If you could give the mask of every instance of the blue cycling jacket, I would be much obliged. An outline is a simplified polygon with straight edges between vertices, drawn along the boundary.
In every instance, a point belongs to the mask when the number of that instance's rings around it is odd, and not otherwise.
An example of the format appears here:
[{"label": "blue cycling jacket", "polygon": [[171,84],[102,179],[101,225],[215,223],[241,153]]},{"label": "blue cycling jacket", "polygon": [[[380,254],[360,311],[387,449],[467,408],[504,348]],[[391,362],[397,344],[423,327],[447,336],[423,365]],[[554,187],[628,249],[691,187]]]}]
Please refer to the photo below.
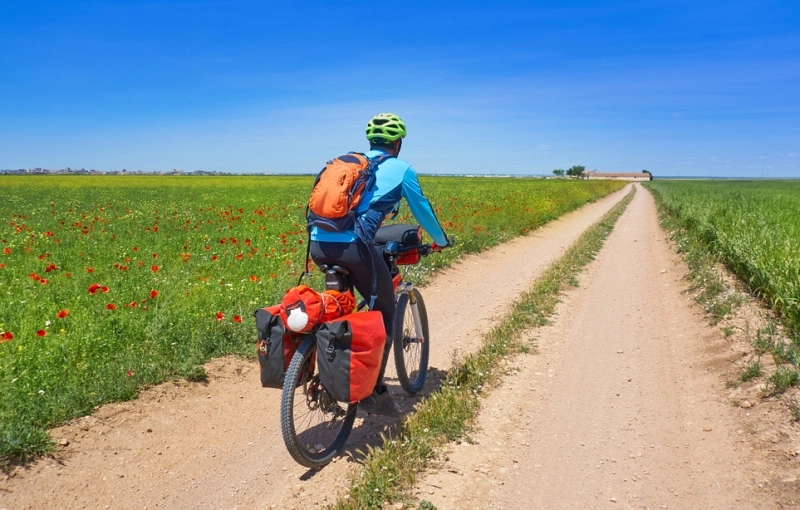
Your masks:
[{"label": "blue cycling jacket", "polygon": [[[415,219],[440,247],[447,246],[448,242],[444,232],[436,217],[428,199],[423,195],[416,172],[408,162],[398,158],[388,158],[378,165],[375,173],[376,179],[374,188],[366,192],[358,209],[359,219],[356,223],[357,231],[331,232],[313,226],[310,235],[312,241],[353,243],[360,237],[371,244],[377,231],[387,215],[404,197]],[[372,150],[366,153],[367,157],[373,159],[387,153],[381,150]]]}]

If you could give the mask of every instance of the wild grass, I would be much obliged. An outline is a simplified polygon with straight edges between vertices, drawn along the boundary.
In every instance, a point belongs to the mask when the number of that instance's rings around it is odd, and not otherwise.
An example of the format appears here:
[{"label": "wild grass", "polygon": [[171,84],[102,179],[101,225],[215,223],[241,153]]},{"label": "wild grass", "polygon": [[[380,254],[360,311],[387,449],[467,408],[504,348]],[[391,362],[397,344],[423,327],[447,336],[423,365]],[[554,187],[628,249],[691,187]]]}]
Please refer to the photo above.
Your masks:
[{"label": "wild grass", "polygon": [[537,280],[534,286],[513,303],[509,312],[484,338],[483,346],[476,352],[465,357],[450,370],[441,388],[419,404],[414,413],[407,417],[392,436],[384,436],[383,446],[368,451],[361,471],[353,478],[349,493],[333,507],[340,510],[349,509],[383,508],[392,503],[405,501],[417,477],[438,454],[446,443],[464,437],[470,429],[480,405],[480,398],[486,395],[503,374],[508,360],[528,348],[523,339],[523,333],[538,326],[544,325],[558,302],[561,290],[572,285],[576,276],[595,256],[632,198],[635,188],[596,224],[586,231],[572,247]]},{"label": "wild grass", "polygon": [[739,376],[740,383],[765,375],[761,356],[770,355],[776,366],[775,372],[766,375],[767,394],[778,395],[799,383],[798,360],[800,352],[800,220],[800,181],[764,182],[677,182],[655,181],[644,185],[652,191],[657,202],[662,224],[670,233],[689,268],[689,277],[696,299],[704,308],[713,324],[728,316],[743,302],[744,296],[724,280],[720,267],[732,272],[754,297],[771,308],[783,328],[766,313],[762,320],[763,326],[744,332],[755,353],[756,359],[745,366]]},{"label": "wild grass", "polygon": [[654,194],[662,211],[668,216],[674,227],[684,230],[690,238],[701,246],[706,254],[724,265],[745,282],[752,292],[772,307],[782,318],[791,335],[797,339],[800,334],[800,220],[800,181],[751,181],[721,182],[653,181],[646,185]]}]

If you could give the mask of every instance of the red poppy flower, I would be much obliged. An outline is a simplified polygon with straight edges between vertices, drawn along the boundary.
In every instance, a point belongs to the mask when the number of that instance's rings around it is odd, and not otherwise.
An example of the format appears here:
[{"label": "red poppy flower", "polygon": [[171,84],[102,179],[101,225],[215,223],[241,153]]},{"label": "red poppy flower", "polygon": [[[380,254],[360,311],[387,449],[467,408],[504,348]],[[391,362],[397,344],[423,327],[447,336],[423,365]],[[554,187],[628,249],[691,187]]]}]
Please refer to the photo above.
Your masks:
[{"label": "red poppy flower", "polygon": [[157,265],[153,265],[151,268],[151,269],[153,272],[157,272],[159,270],[159,266]]},{"label": "red poppy flower", "polygon": [[90,267],[86,268],[86,269],[88,273],[93,273],[94,271],[94,269]]},{"label": "red poppy flower", "polygon": [[212,256],[211,260],[214,261],[218,260],[218,258],[215,254],[214,256]]},{"label": "red poppy flower", "polygon": [[247,246],[251,246],[251,240],[248,238],[245,239],[245,243]]},{"label": "red poppy flower", "polygon": [[226,239],[224,238],[223,238],[219,240],[219,244],[225,245],[224,244],[226,243]]},{"label": "red poppy flower", "polygon": [[9,342],[7,341],[13,340],[14,336],[11,332],[4,332],[0,333],[0,343]]},{"label": "red poppy flower", "polygon": [[61,319],[67,317],[69,313],[68,310],[64,309],[62,310],[61,310],[57,313],[56,318]]},{"label": "red poppy flower", "polygon": [[69,277],[68,278],[72,277],[72,273],[68,272],[66,272],[65,275],[65,277]]},{"label": "red poppy flower", "polygon": [[109,292],[109,288],[106,286],[101,286],[99,290],[104,293],[105,293]]},{"label": "red poppy flower", "polygon": [[48,284],[50,280],[46,279],[43,278],[38,281],[42,284]]},{"label": "red poppy flower", "polygon": [[253,282],[259,281],[259,278],[257,276],[253,275],[252,274],[249,278],[250,281]]},{"label": "red poppy flower", "polygon": [[224,318],[224,314],[221,312],[217,312],[215,316],[216,320],[219,321],[223,320]]},{"label": "red poppy flower", "polygon": [[131,377],[135,375],[135,372],[133,370],[129,370],[126,372],[128,377]]},{"label": "red poppy flower", "polygon": [[241,323],[242,321],[242,320],[241,316],[237,315],[235,315],[232,320],[236,323]]},{"label": "red poppy flower", "polygon": [[47,334],[48,333],[44,330],[39,329],[36,333],[37,336],[42,337],[46,336]]},{"label": "red poppy flower", "polygon": [[158,254],[157,253],[153,253],[152,256],[153,258],[157,258],[158,256]]},{"label": "red poppy flower", "polygon": [[139,248],[137,247],[133,247],[133,251],[135,252],[139,250]]},{"label": "red poppy flower", "polygon": [[117,308],[115,304],[111,303],[110,303],[106,305],[106,309],[111,310],[115,310]]},{"label": "red poppy flower", "polygon": [[152,290],[149,295],[151,300],[152,299],[153,299],[159,295],[159,292],[156,290]]},{"label": "red poppy flower", "polygon": [[6,267],[4,263],[0,263],[0,269],[5,269],[5,267]]},{"label": "red poppy flower", "polygon": [[95,283],[96,284],[91,284],[88,288],[88,292],[92,295],[96,294],[96,292],[102,288],[101,284]]},{"label": "red poppy flower", "polygon": [[270,278],[274,278],[272,279],[276,278],[277,275],[275,273],[271,273],[270,276]]},{"label": "red poppy flower", "polygon": [[210,250],[210,246],[209,245],[205,245],[205,249],[206,251]]},{"label": "red poppy flower", "polygon": [[4,252],[7,256],[8,255],[12,253],[12,250],[9,248],[8,247],[4,248]]},{"label": "red poppy flower", "polygon": [[240,253],[235,256],[236,260],[241,260],[243,259],[243,255],[244,254]]},{"label": "red poppy flower", "polygon": [[29,274],[29,278],[33,279],[33,280],[37,281],[41,280],[41,277],[34,272]]},{"label": "red poppy flower", "polygon": [[127,305],[132,308],[136,308],[138,303],[136,301],[133,301]]}]

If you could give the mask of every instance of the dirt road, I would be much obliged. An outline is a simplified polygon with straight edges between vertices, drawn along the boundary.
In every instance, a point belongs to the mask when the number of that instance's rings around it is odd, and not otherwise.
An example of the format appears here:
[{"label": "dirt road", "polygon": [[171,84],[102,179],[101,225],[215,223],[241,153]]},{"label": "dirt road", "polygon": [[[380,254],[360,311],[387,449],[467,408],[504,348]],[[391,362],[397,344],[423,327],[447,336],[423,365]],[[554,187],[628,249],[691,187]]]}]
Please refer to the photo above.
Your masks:
[{"label": "dirt road", "polygon": [[659,230],[653,198],[641,188],[596,260],[580,278],[580,287],[567,293],[552,324],[533,333],[539,352],[514,361],[519,370],[490,395],[481,413],[475,442],[451,446],[448,461],[419,484],[418,497],[433,502],[438,509],[537,508],[680,508],[684,509],[799,508],[800,504],[797,481],[798,461],[780,467],[767,463],[761,451],[751,449],[752,439],[742,426],[744,410],[732,407],[721,373],[730,367],[730,346],[718,329],[706,325],[697,305],[684,293],[683,269]]},{"label": "dirt road", "polygon": [[[280,391],[259,388],[257,364],[234,359],[220,359],[208,364],[209,383],[168,383],[146,391],[135,401],[104,406],[93,414],[53,431],[54,436],[66,444],[53,458],[43,460],[0,481],[0,509],[155,508],[312,508],[332,501],[349,486],[348,474],[358,465],[349,457],[343,457],[319,472],[309,471],[295,464],[286,451],[281,438],[278,415]],[[513,300],[586,229],[623,197],[627,189],[585,207],[526,236],[479,255],[464,258],[457,266],[442,273],[424,290],[431,326],[431,367],[449,368],[454,351],[466,352],[477,348],[482,334]],[[358,456],[355,450],[380,443],[380,432],[393,422],[388,419],[359,416],[348,443],[351,455]],[[395,381],[389,385],[402,409],[409,412],[418,399],[404,396]]]},{"label": "dirt road", "polygon": [[[650,195],[641,188],[600,255],[581,279],[581,287],[568,293],[552,325],[534,332],[539,353],[517,359],[520,373],[507,379],[485,402],[474,444],[453,445],[447,462],[419,484],[419,498],[433,501],[439,509],[472,508],[761,508],[792,508],[793,471],[778,472],[748,439],[749,434],[725,395],[719,367],[728,365],[728,351],[718,331],[707,326],[682,289],[682,269],[663,240]],[[279,391],[259,388],[257,364],[226,357],[208,364],[209,383],[169,383],[145,391],[137,401],[109,405],[52,433],[64,443],[57,454],[0,480],[0,510],[76,508],[240,508],[314,508],[336,499],[349,485],[348,475],[358,467],[356,450],[380,443],[380,434],[392,420],[359,416],[348,444],[350,452],[319,472],[305,470],[292,461],[281,442],[278,414]],[[470,352],[509,303],[594,222],[625,194],[627,189],[569,215],[527,236],[476,256],[466,257],[455,267],[442,273],[423,291],[431,321],[432,367],[449,368],[454,352]],[[418,398],[406,397],[392,380],[391,389],[404,411],[410,411]],[[788,480],[779,495],[772,494],[780,480]]]}]

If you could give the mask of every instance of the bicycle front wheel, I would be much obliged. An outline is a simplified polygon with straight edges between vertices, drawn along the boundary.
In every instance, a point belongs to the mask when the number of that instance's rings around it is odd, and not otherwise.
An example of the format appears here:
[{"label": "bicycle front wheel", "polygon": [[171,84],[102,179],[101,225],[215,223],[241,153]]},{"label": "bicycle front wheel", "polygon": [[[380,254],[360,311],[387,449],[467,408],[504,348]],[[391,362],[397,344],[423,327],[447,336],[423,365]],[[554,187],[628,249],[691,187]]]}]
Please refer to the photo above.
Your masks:
[{"label": "bicycle front wheel", "polygon": [[398,298],[393,328],[393,341],[395,362],[399,381],[403,389],[412,396],[422,389],[427,375],[429,352],[429,334],[427,313],[421,294],[417,289],[412,289],[411,294],[403,293]]},{"label": "bicycle front wheel", "polygon": [[332,398],[321,384],[316,368],[316,340],[310,335],[303,340],[295,353],[285,376],[281,404],[281,425],[284,442],[291,456],[301,465],[317,469],[327,465],[342,449],[352,428],[356,414],[357,404],[341,404]]}]

